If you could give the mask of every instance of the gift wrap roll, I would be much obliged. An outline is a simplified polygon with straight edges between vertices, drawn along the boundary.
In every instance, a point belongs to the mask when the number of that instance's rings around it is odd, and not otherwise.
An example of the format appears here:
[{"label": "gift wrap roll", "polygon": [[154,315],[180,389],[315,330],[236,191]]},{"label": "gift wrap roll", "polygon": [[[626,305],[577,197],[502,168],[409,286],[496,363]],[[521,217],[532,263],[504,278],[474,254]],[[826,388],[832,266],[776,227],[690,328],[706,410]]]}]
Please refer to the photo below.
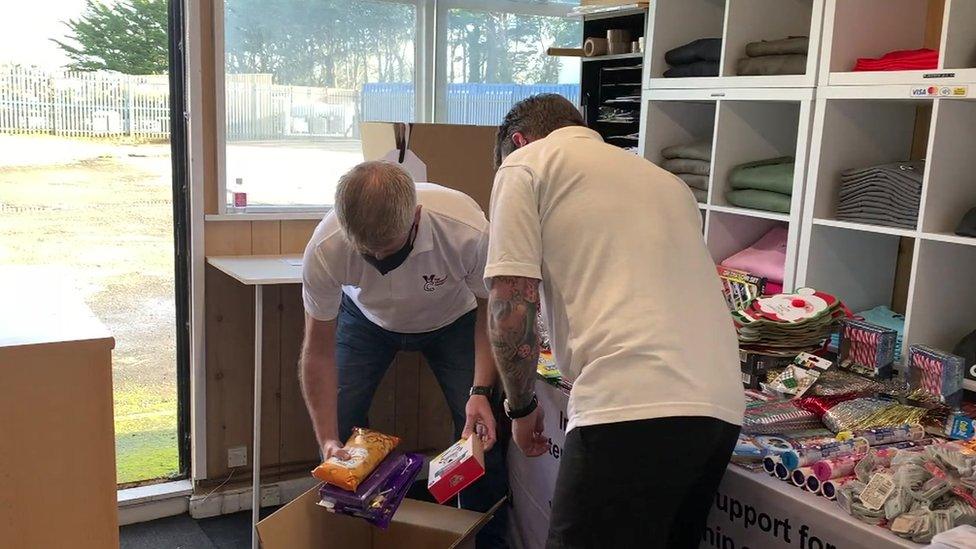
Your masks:
[{"label": "gift wrap roll", "polygon": [[779,479],[785,481],[790,480],[791,470],[787,468],[784,463],[781,462],[776,464],[774,476]]},{"label": "gift wrap roll", "polygon": [[921,425],[913,424],[907,424],[903,425],[854,431],[852,436],[857,437],[865,438],[871,446],[917,440],[921,439],[925,437],[925,430]]},{"label": "gift wrap roll", "polygon": [[859,453],[862,454],[866,452],[869,446],[866,440],[862,438],[854,438],[847,440],[834,442],[788,451],[780,455],[783,464],[791,471],[799,467],[811,465],[818,461],[837,456]]},{"label": "gift wrap roll", "polygon": [[792,471],[790,481],[796,486],[805,489],[807,488],[807,478],[814,473],[811,467],[801,467]]},{"label": "gift wrap roll", "polygon": [[781,462],[778,456],[765,456],[762,462],[763,466],[763,470],[767,473],[771,475],[775,475],[776,471],[776,465]]},{"label": "gift wrap roll", "polygon": [[606,55],[608,50],[608,41],[604,38],[587,38],[583,46],[583,52],[585,57],[592,57]]},{"label": "gift wrap roll", "polygon": [[822,487],[823,483],[817,478],[815,474],[811,474],[807,477],[805,486],[808,491],[817,495],[822,495]]},{"label": "gift wrap roll", "polygon": [[845,477],[824,481],[821,485],[821,495],[830,500],[835,500],[838,489],[849,482],[856,480],[856,477],[851,476],[849,477]]},{"label": "gift wrap roll", "polygon": [[850,454],[848,455],[835,457],[819,461],[815,463],[811,466],[814,474],[821,482],[840,477],[849,476],[853,473],[855,465],[863,458],[863,454]]}]

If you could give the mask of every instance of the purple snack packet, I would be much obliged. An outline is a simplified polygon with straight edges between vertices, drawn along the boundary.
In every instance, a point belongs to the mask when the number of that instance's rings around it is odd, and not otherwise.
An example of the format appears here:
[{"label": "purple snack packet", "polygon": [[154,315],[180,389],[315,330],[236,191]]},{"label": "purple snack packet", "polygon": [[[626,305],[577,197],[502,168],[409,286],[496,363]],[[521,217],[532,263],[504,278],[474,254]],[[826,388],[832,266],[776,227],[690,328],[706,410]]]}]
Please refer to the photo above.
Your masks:
[{"label": "purple snack packet", "polygon": [[[332,493],[330,489],[328,497],[324,496],[321,503],[333,512],[362,518],[379,528],[387,529],[397,509],[423,466],[424,458],[419,454],[408,453],[390,456],[383,462],[392,461],[392,472],[388,472],[370,498],[364,501],[364,505],[360,505],[354,493],[338,489],[346,494],[342,501],[331,500]],[[365,482],[371,483],[372,477],[379,476],[381,464]],[[326,485],[320,491],[320,495],[325,494]],[[352,502],[350,495],[357,501]]]},{"label": "purple snack packet", "polygon": [[385,458],[367,478],[362,481],[355,492],[347,490],[325,483],[320,488],[320,500],[326,504],[341,504],[347,508],[366,509],[375,496],[381,485],[402,466],[402,453],[392,453]]}]

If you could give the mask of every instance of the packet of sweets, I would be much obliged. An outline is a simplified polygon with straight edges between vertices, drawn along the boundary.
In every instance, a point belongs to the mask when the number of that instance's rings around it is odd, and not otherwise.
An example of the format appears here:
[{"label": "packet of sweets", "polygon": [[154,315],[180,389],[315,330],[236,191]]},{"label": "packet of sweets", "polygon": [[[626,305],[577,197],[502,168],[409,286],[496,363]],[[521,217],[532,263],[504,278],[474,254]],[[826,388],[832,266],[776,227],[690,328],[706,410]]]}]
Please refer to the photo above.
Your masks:
[{"label": "packet of sweets", "polygon": [[360,483],[367,478],[376,467],[399,443],[400,438],[363,428],[353,428],[352,434],[343,448],[349,455],[349,459],[344,460],[334,456],[326,460],[312,472],[313,476],[322,481],[352,492],[356,491]]}]

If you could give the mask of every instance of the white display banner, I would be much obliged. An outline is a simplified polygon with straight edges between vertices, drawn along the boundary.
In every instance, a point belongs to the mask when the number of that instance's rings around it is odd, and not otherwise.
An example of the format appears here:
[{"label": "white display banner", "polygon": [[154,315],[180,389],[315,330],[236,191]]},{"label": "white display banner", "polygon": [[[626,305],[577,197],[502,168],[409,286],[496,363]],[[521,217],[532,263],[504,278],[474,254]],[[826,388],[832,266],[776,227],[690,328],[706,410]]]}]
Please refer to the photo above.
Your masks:
[{"label": "white display banner", "polygon": [[[761,473],[752,473],[735,466],[730,466],[716,495],[700,548],[719,549],[758,549],[775,548],[822,549],[862,549],[919,548],[923,546],[899,538],[884,529],[859,522],[845,513],[834,503]],[[515,546],[524,549],[544,549],[559,460],[565,443],[566,409],[569,397],[555,387],[538,380],[536,389],[539,400],[545,411],[545,433],[552,443],[549,453],[535,458],[526,458],[513,443],[509,448],[510,486],[513,500],[512,529]]]}]

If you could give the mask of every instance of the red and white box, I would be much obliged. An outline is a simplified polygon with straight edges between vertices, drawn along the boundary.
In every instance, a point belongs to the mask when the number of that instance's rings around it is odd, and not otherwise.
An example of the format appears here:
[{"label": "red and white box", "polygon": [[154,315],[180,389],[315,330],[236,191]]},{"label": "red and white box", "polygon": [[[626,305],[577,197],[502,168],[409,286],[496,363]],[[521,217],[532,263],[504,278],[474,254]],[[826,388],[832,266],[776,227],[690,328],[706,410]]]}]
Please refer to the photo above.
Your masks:
[{"label": "red and white box", "polygon": [[480,439],[476,434],[465,439],[459,440],[439,455],[431,460],[429,468],[428,483],[428,489],[439,504],[444,503],[481,477],[485,472],[483,447]]}]

